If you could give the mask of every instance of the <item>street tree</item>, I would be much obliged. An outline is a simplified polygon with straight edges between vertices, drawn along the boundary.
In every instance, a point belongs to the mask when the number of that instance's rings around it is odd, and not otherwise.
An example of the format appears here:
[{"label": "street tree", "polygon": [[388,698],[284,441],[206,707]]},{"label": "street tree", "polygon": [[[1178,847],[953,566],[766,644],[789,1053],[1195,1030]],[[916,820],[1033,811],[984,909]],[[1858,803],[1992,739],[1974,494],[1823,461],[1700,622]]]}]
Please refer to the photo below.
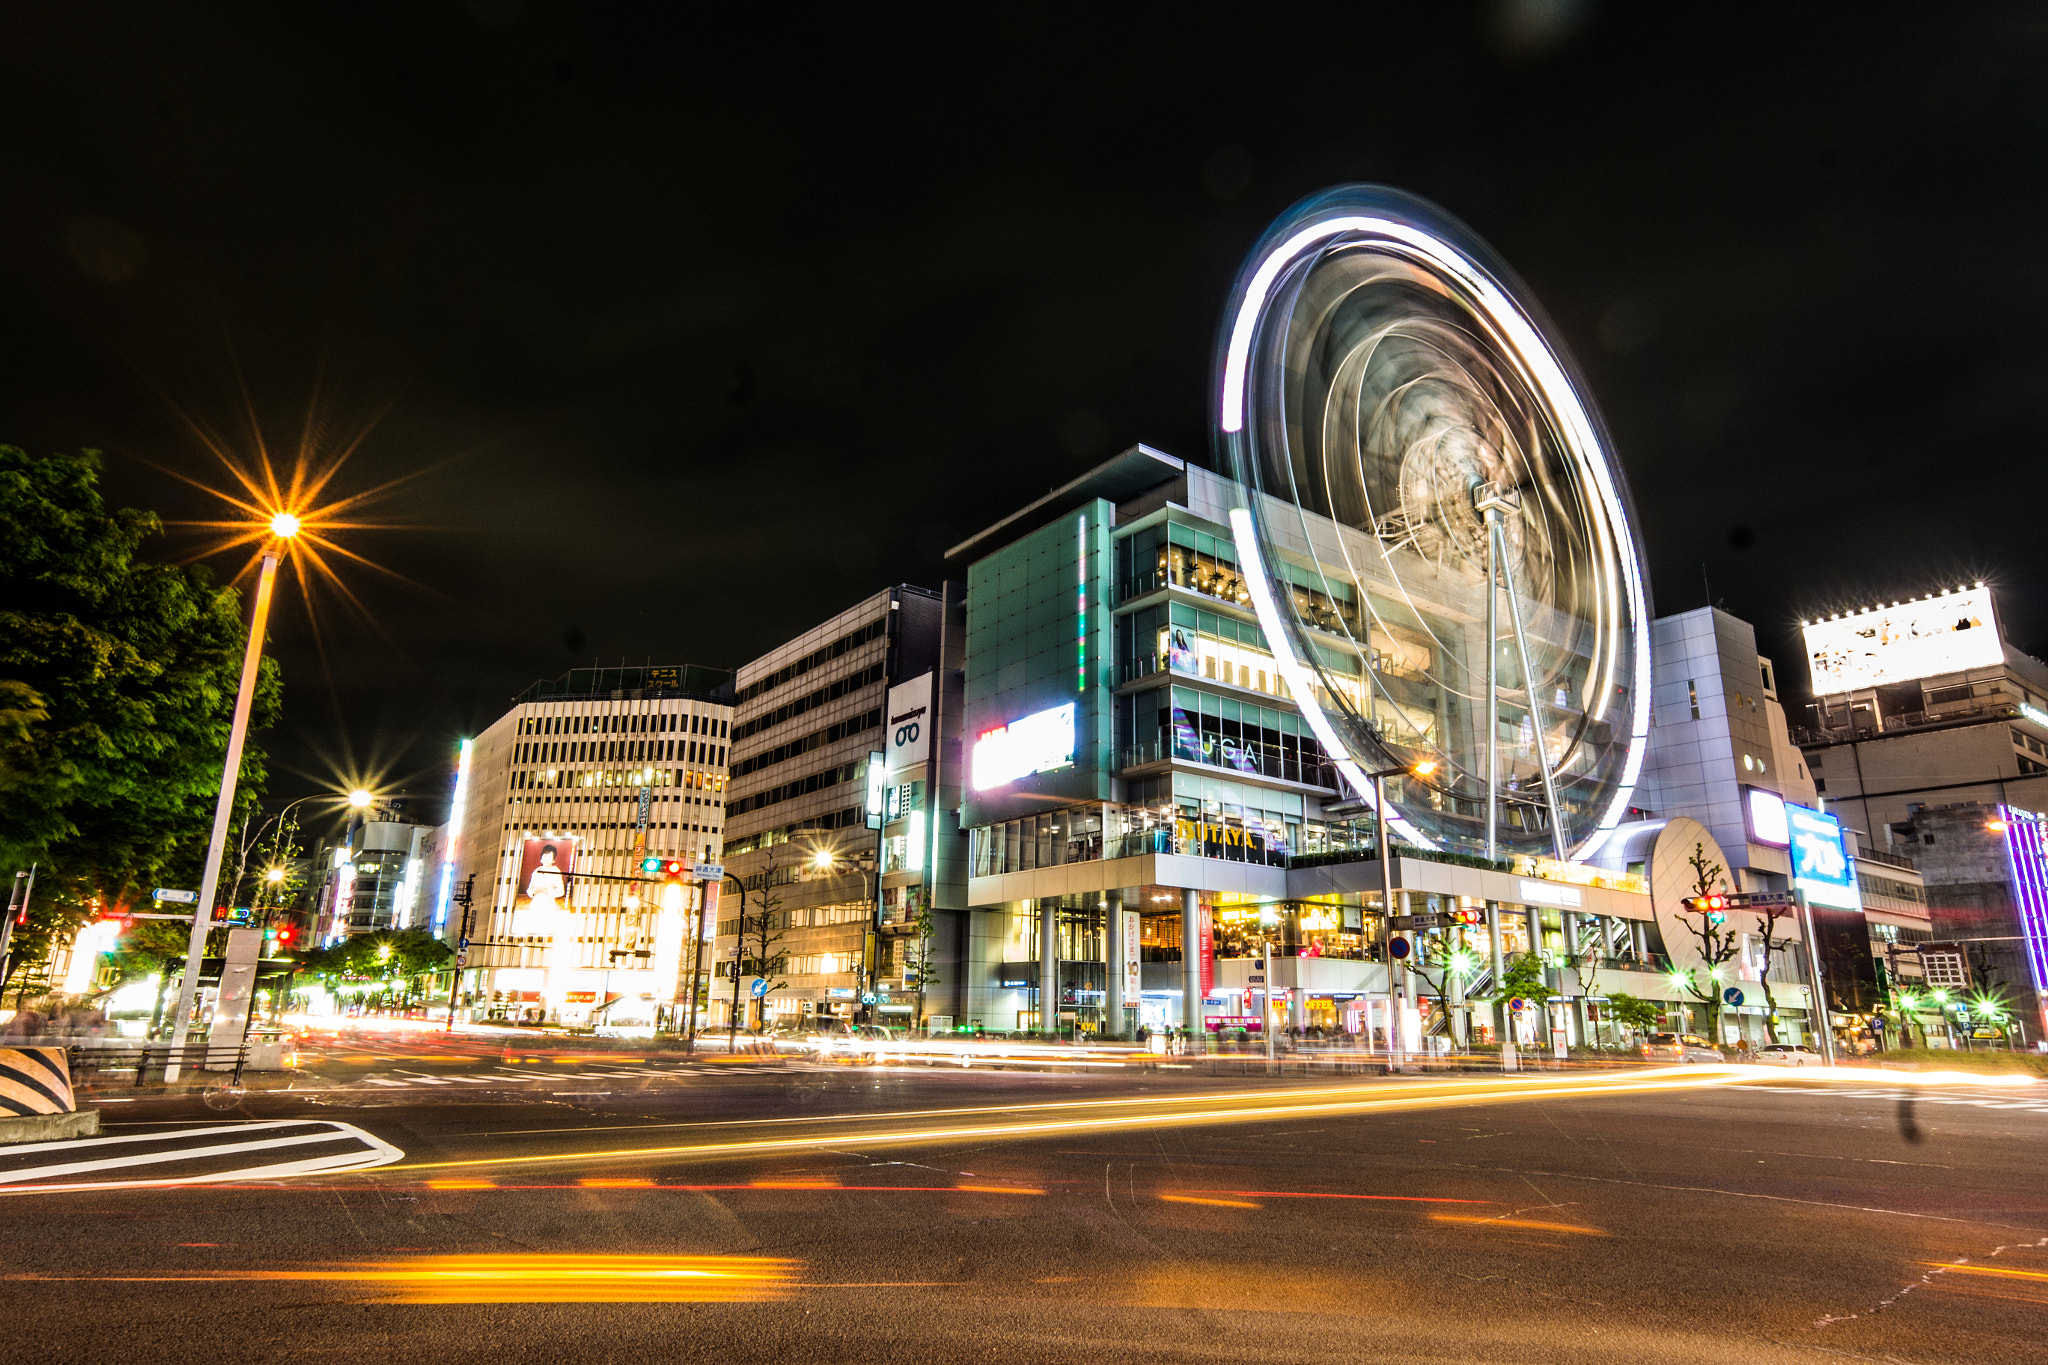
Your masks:
[{"label": "street tree", "polygon": [[[1695,938],[1701,962],[1698,967],[1674,968],[1673,977],[1684,990],[1703,1006],[1709,1039],[1718,1039],[1725,965],[1740,952],[1740,938],[1722,911],[1695,909],[1689,903],[1679,910],[1679,920]],[[1687,901],[1727,890],[1724,867],[1706,856],[1703,843],[1696,843],[1695,852],[1686,859],[1693,871],[1694,885]]]},{"label": "street tree", "polygon": [[[1410,968],[1421,980],[1427,993],[1435,996],[1448,1016],[1454,996],[1462,1003],[1471,979],[1476,976],[1483,963],[1482,955],[1465,946],[1455,935],[1440,933],[1417,935],[1416,950],[1410,958]],[[1457,1044],[1462,1047],[1466,1042],[1464,1021],[1460,1019],[1455,1023]]]},{"label": "street tree", "polygon": [[924,1028],[926,996],[929,987],[943,984],[935,954],[937,927],[928,901],[921,905],[914,923],[914,933],[904,946],[906,971],[914,975],[917,988],[917,1027]]},{"label": "street tree", "polygon": [[756,1031],[766,1026],[766,994],[786,988],[787,982],[773,979],[784,965],[784,956],[776,951],[776,946],[786,935],[787,917],[782,910],[781,888],[796,869],[779,870],[776,849],[771,848],[758,879],[757,913],[741,916],[739,939],[742,952],[738,967],[742,974],[769,979],[767,990],[751,1007],[755,1021],[752,1028]]},{"label": "street tree", "polygon": [[1655,1030],[1660,1012],[1656,1004],[1624,992],[1612,992],[1607,998],[1606,1013],[1617,1023],[1636,1033],[1645,1033]]},{"label": "street tree", "polygon": [[[153,513],[104,506],[96,453],[37,457],[0,445],[0,870],[38,866],[28,923],[18,927],[7,971],[47,959],[48,948],[101,908],[131,906],[154,885],[196,886],[219,785],[246,635],[239,593],[214,583],[204,567],[153,563],[140,554],[161,525]],[[245,809],[260,799],[265,773],[263,749],[253,741],[244,749],[237,801]],[[251,723],[258,730],[275,720],[281,693],[277,666],[265,658]]]},{"label": "street tree", "polygon": [[1777,930],[1780,921],[1791,921],[1794,912],[1790,906],[1772,904],[1762,907],[1756,918],[1761,947],[1758,981],[1764,995],[1769,1036],[1774,1041],[1780,1039],[1780,1020],[1771,986],[1771,971],[1775,953],[1788,947],[1794,942],[1790,937],[1778,937]]}]

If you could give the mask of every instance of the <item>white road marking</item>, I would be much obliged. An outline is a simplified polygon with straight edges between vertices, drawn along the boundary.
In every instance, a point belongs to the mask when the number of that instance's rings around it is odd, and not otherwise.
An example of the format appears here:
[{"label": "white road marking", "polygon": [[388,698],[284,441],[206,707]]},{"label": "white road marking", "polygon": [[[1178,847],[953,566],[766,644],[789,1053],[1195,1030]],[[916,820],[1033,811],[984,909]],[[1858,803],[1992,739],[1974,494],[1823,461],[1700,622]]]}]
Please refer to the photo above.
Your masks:
[{"label": "white road marking", "polygon": [[326,1131],[247,1141],[203,1142],[195,1146],[84,1161],[74,1161],[0,1172],[0,1185],[101,1171],[330,1142],[349,1138],[367,1149],[189,1176],[148,1180],[71,1182],[3,1191],[11,1195],[52,1191],[174,1185],[366,1169],[401,1160],[404,1152],[353,1125],[329,1120],[279,1120],[160,1133],[127,1135],[20,1146],[12,1151],[38,1154],[90,1149],[98,1152],[122,1143],[159,1142],[172,1139],[224,1137],[317,1124]]}]

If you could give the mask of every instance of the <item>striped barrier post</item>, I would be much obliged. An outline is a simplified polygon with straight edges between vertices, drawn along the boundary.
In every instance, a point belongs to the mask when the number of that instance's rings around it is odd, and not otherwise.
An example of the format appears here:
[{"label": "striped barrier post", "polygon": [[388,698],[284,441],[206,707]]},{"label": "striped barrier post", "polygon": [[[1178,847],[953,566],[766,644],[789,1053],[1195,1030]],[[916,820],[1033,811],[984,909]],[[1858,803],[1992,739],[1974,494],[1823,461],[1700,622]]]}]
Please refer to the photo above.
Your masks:
[{"label": "striped barrier post", "polygon": [[0,1116],[17,1117],[75,1112],[76,1106],[66,1054],[62,1047],[0,1048]]}]

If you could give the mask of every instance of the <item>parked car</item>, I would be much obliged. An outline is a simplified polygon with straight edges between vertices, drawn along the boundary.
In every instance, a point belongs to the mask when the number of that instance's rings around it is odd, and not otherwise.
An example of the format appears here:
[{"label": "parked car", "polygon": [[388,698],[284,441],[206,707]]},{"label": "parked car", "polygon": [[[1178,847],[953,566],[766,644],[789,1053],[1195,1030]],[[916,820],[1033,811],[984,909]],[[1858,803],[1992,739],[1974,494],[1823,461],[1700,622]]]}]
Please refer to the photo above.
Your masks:
[{"label": "parked car", "polygon": [[1802,1045],[1772,1044],[1757,1049],[1753,1060],[1759,1064],[1798,1067],[1824,1064],[1824,1058],[1816,1052]]},{"label": "parked car", "polygon": [[1647,1036],[1641,1046],[1641,1054],[1645,1060],[1679,1063],[1720,1063],[1726,1060],[1723,1054],[1706,1039],[1697,1035],[1658,1031]]}]

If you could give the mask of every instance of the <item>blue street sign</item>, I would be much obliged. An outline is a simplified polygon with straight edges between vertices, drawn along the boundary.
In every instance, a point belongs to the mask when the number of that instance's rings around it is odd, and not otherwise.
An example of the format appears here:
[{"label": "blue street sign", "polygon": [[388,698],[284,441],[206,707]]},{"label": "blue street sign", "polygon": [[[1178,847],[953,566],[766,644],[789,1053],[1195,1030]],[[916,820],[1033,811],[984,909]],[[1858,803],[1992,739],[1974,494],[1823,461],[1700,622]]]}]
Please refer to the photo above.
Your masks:
[{"label": "blue street sign", "polygon": [[1739,1006],[1743,1004],[1745,999],[1744,993],[1739,989],[1731,986],[1723,991],[1723,1001],[1730,1006]]},{"label": "blue street sign", "polygon": [[751,983],[749,989],[752,996],[758,1000],[768,994],[769,982],[764,978],[756,977]]}]

